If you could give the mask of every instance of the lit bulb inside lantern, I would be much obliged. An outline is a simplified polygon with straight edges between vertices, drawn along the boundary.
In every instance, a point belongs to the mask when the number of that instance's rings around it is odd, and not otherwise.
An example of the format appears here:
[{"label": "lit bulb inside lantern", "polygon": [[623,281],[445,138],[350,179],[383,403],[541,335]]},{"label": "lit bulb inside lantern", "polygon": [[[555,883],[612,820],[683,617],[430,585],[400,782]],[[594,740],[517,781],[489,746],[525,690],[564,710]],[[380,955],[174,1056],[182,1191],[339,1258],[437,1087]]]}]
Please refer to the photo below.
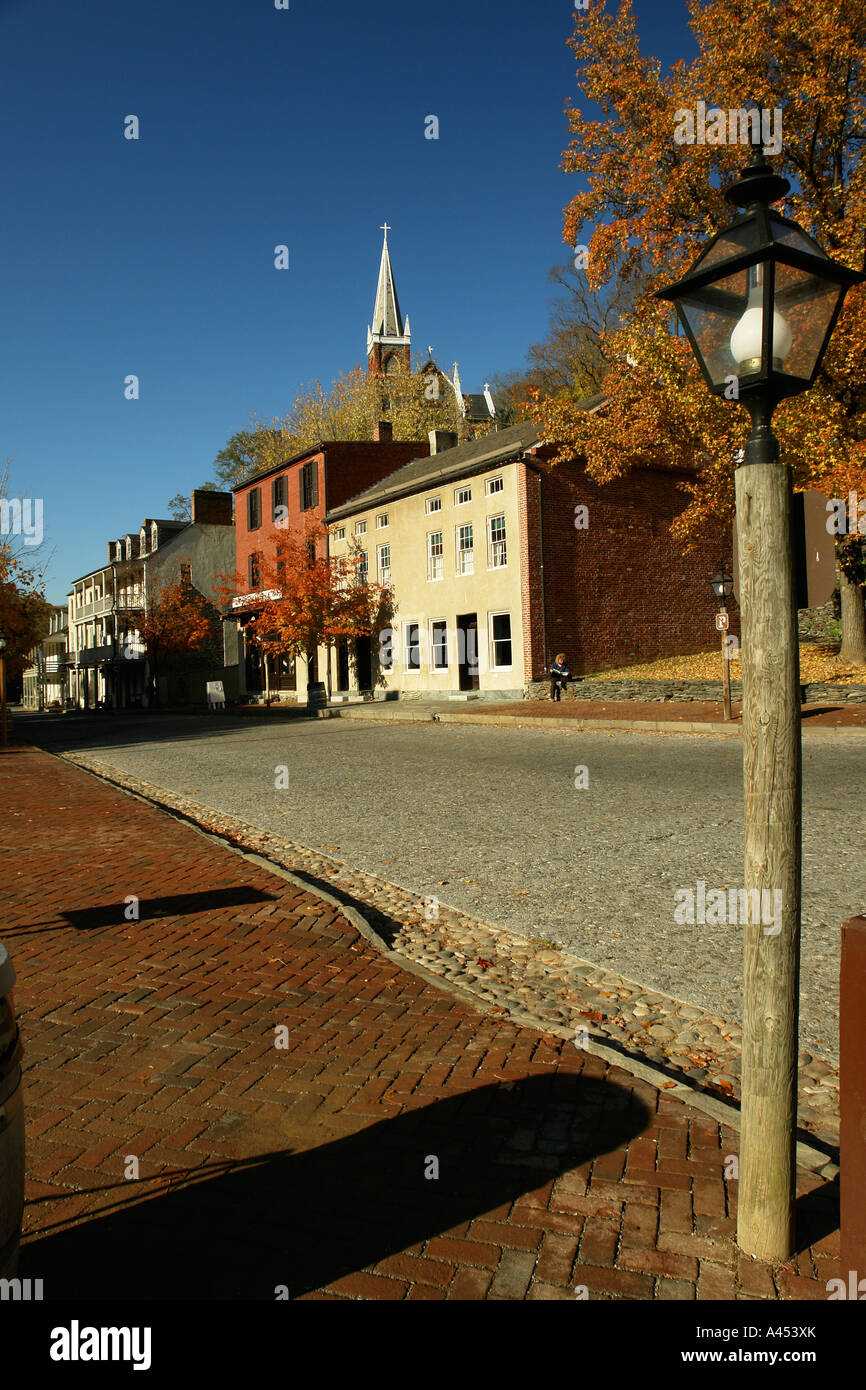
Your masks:
[{"label": "lit bulb inside lantern", "polygon": [[[757,265],[749,271],[750,284],[747,308],[731,334],[730,343],[731,354],[738,365],[756,371],[761,369],[763,341],[763,266]],[[792,332],[786,320],[774,309],[771,350],[774,367],[781,367],[790,351],[792,344]]]}]

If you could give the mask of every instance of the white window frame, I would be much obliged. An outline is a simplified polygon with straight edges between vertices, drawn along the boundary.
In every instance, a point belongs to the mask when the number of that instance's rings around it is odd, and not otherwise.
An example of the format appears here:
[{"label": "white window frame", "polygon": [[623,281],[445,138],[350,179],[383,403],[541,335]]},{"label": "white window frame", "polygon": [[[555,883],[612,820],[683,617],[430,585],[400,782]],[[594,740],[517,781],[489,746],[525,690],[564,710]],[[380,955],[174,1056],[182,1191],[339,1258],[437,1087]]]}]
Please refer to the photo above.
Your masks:
[{"label": "white window frame", "polygon": [[376,515],[375,523],[376,529],[386,529],[389,525],[389,514],[386,513]]},{"label": "white window frame", "polygon": [[[458,524],[455,528],[455,540],[456,574],[460,576],[474,575],[474,531],[473,522]],[[470,531],[471,543],[470,547],[461,547],[461,531]],[[462,557],[469,556],[468,565]]]},{"label": "white window frame", "polygon": [[[441,672],[449,670],[449,648],[447,618],[430,620],[430,652],[431,672]],[[445,629],[444,652],[445,659],[443,665],[439,665],[436,658],[437,648],[435,641],[435,629],[437,625],[442,625]]]},{"label": "white window frame", "polygon": [[332,539],[335,541],[345,541],[346,530],[345,526],[335,527]]},{"label": "white window frame", "polygon": [[365,584],[368,582],[369,570],[369,558],[366,550],[359,549],[356,553],[357,558],[361,560],[357,573],[359,582]]},{"label": "white window frame", "polygon": [[[378,582],[383,585],[391,583],[390,543],[381,545],[377,545],[377,566]],[[388,563],[385,567],[382,562],[382,552],[388,551]]]},{"label": "white window frame", "polygon": [[360,520],[355,522],[354,533],[355,537],[367,534],[367,520]]},{"label": "white window frame", "polygon": [[[491,672],[513,671],[514,637],[512,621],[512,615],[510,610],[497,610],[488,612],[489,668]],[[493,622],[495,618],[506,616],[509,620],[509,640],[512,650],[512,661],[506,665],[496,665],[496,650],[493,633]],[[501,641],[506,639],[497,639]]]},{"label": "white window frame", "polygon": [[441,512],[442,508],[441,495],[426,498],[425,509],[427,515]]},{"label": "white window frame", "polygon": [[[436,531],[427,533],[426,545],[427,551],[427,582],[437,582],[444,579],[444,531],[440,529]],[[434,536],[440,536],[440,552],[437,556],[433,556],[431,543]],[[438,573],[434,572],[438,562]]]},{"label": "white window frame", "polygon": [[[406,674],[420,674],[422,667],[421,623],[417,620],[406,620],[403,624],[402,640],[403,668]],[[418,654],[418,666],[410,665],[409,657],[412,646],[409,641],[409,633],[413,627],[417,633],[416,642]]]},{"label": "white window frame", "polygon": [[[507,529],[505,513],[499,513],[486,518],[488,561],[488,570],[507,568]],[[503,526],[503,534],[499,539],[494,541],[492,533],[492,523],[502,520]],[[498,545],[502,547],[502,559],[500,563],[495,563],[496,552],[494,547]]]},{"label": "white window frame", "polygon": [[[454,507],[471,503],[472,499],[472,489],[471,485],[462,485],[454,489],[453,500]],[[468,495],[460,497],[461,492]]]},{"label": "white window frame", "polygon": [[485,480],[485,495],[488,496],[504,492],[504,479],[503,475],[496,475],[496,476]]}]

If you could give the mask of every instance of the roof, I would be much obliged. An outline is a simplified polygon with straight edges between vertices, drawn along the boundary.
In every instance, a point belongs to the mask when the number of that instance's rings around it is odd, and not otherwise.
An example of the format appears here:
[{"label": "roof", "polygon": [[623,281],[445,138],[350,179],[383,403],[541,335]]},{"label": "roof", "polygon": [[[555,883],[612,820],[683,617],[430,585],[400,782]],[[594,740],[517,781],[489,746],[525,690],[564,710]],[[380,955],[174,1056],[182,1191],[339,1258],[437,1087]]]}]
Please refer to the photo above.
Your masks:
[{"label": "roof", "polygon": [[387,229],[385,233],[372,324],[372,335],[390,338],[400,338],[404,336],[404,327],[398,301],[387,241]]},{"label": "roof", "polygon": [[327,513],[327,520],[338,518],[379,503],[433,487],[453,477],[459,477],[468,472],[481,471],[513,457],[518,457],[540,441],[536,426],[528,421],[516,425],[431,456],[416,458],[341,505]]}]

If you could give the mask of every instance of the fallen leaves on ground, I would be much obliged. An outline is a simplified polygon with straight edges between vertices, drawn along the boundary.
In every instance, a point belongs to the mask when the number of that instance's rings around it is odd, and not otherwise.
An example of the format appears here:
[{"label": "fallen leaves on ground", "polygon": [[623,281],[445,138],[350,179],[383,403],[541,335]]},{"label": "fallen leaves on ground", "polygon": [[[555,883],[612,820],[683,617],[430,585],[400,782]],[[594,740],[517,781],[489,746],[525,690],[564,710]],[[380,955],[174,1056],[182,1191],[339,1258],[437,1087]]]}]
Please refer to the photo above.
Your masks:
[{"label": "fallen leaves on ground", "polygon": [[[617,681],[636,679],[645,680],[722,680],[722,657],[720,647],[714,647],[710,650],[686,656],[670,657],[639,665],[611,669],[586,675],[585,679]],[[824,682],[843,685],[866,683],[866,668],[842,662],[838,658],[838,649],[834,644],[800,643],[800,677],[802,683]],[[731,680],[738,681],[743,677],[740,657],[730,661]]]}]

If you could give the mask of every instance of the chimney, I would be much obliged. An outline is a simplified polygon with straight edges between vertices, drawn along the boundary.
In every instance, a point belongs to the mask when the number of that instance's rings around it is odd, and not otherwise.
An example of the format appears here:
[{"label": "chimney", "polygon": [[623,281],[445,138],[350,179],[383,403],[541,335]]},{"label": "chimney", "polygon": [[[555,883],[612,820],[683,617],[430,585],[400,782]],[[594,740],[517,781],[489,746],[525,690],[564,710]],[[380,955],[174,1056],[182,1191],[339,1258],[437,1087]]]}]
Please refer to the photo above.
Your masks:
[{"label": "chimney", "polygon": [[458,442],[457,432],[435,429],[428,432],[429,442],[431,456],[456,447]]},{"label": "chimney", "polygon": [[207,490],[194,490],[191,495],[191,524],[231,525],[233,520],[232,505],[232,493]]},{"label": "chimney", "polygon": [[391,421],[379,420],[374,427],[373,436],[374,442],[384,443],[387,442],[392,442],[393,434],[393,427]]}]

